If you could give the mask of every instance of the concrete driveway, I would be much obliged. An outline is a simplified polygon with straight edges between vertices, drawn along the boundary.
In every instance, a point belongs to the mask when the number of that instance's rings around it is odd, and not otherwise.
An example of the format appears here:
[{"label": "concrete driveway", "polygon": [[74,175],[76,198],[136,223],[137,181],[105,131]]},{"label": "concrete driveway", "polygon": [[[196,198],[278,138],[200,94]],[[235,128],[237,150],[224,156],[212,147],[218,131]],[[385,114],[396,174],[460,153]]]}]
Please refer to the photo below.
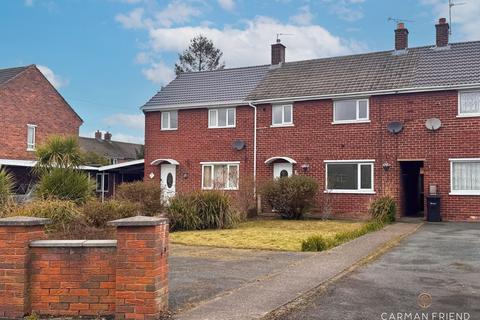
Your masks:
[{"label": "concrete driveway", "polygon": [[220,294],[229,292],[246,284],[260,280],[271,274],[283,269],[311,256],[314,253],[284,252],[233,249],[193,246],[171,245],[169,261],[170,274],[169,275],[170,309],[176,313],[189,308],[203,301],[208,300]]},{"label": "concrete driveway", "polygon": [[[480,224],[470,223],[440,223],[425,225],[395,248],[376,261],[359,269],[329,287],[326,291],[315,294],[281,316],[276,319],[288,320],[301,319],[326,319],[330,320],[341,319],[408,319],[408,313],[428,313],[431,319],[480,319]],[[431,306],[427,308],[420,308],[416,297],[423,291],[431,295]],[[443,318],[438,314],[434,316],[434,312],[441,313],[451,312],[463,314],[463,318]]]}]

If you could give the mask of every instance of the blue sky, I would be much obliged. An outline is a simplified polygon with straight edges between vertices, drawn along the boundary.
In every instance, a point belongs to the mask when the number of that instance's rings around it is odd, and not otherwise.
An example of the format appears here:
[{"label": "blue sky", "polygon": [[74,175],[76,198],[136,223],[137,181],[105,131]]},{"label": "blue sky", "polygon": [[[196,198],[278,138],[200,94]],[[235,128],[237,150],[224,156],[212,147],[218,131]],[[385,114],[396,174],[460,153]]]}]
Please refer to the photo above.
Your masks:
[{"label": "blue sky", "polygon": [[[143,117],[138,108],[173,78],[173,67],[178,53],[188,46],[189,39],[198,34],[206,34],[223,52],[227,68],[269,63],[269,46],[275,39],[277,32],[290,34],[280,37],[287,48],[287,61],[391,49],[393,45],[393,30],[396,22],[387,21],[388,17],[404,19],[410,33],[410,46],[434,44],[434,22],[441,16],[447,16],[449,0],[282,0],[260,1],[238,0],[86,0],[56,1],[52,0],[0,1],[0,38],[2,42],[0,53],[0,68],[32,64],[37,64],[66,99],[85,120],[80,135],[91,136],[96,129],[111,131],[115,140],[143,142]],[[465,4],[453,8],[453,41],[480,40],[480,0],[464,0]]]}]

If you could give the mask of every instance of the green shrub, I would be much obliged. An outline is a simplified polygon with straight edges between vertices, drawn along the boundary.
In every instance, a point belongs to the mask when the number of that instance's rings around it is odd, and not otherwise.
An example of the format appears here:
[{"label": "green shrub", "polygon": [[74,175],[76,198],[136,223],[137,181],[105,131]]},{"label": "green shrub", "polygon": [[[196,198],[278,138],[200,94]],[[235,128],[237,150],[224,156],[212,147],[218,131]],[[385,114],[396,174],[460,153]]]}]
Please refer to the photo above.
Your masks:
[{"label": "green shrub", "polygon": [[18,205],[10,208],[7,215],[10,216],[30,216],[35,217],[48,218],[51,220],[51,224],[47,225],[47,230],[54,233],[57,232],[66,233],[80,215],[80,211],[77,205],[73,201],[53,199],[46,200],[38,200],[22,205]]},{"label": "green shrub", "polygon": [[170,200],[168,211],[168,216],[171,230],[194,230],[201,229],[201,221],[199,215],[198,215],[194,196],[190,194],[185,195],[179,194]]},{"label": "green shrub", "polygon": [[0,212],[6,206],[10,199],[14,186],[14,178],[12,174],[3,169],[0,169]]},{"label": "green shrub", "polygon": [[37,186],[36,193],[39,197],[44,199],[55,198],[62,200],[71,200],[78,204],[85,202],[92,197],[95,189],[95,184],[86,173],[77,170],[65,168],[52,168],[52,169],[43,173],[40,178]]},{"label": "green shrub", "polygon": [[315,203],[315,199],[318,189],[318,184],[315,179],[304,176],[292,176],[290,177],[283,177],[267,183],[261,188],[261,194],[264,199],[272,208],[280,214],[282,218],[289,219],[301,219],[305,213],[313,207]]},{"label": "green shrub", "polygon": [[392,197],[388,196],[384,196],[378,198],[371,203],[369,211],[373,219],[379,220],[385,223],[390,223],[395,221],[396,211],[396,205],[395,201]]},{"label": "green shrub", "polygon": [[370,232],[376,231],[381,229],[384,227],[384,223],[379,220],[371,220],[361,227],[350,231],[346,231],[336,234],[333,238],[329,238],[319,235],[310,237],[303,241],[302,242],[301,247],[302,251],[324,251],[364,235]]},{"label": "green shrub", "polygon": [[130,217],[140,214],[140,207],[138,204],[125,201],[111,200],[106,201],[102,203],[102,202],[95,200],[89,201],[84,204],[82,210],[83,215],[87,223],[91,226],[98,228],[105,228],[108,221]]},{"label": "green shrub", "polygon": [[116,199],[140,204],[141,213],[142,215],[153,216],[162,214],[165,210],[165,204],[162,198],[162,191],[159,183],[138,181],[137,182],[125,183],[118,186],[116,190]]},{"label": "green shrub", "polygon": [[179,195],[170,200],[170,205],[168,209],[168,216],[171,222],[172,229],[179,230],[221,229],[233,227],[239,220],[239,216],[238,212],[234,207],[230,196],[223,192],[214,190],[212,191],[203,191]]}]

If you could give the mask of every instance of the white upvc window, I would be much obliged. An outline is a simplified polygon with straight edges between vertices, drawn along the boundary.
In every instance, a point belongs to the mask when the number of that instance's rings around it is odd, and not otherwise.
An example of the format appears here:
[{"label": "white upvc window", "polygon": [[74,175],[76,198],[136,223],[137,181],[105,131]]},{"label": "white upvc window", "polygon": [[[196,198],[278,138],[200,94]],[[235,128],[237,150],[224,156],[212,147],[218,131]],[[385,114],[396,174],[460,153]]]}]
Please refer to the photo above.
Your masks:
[{"label": "white upvc window", "polygon": [[102,176],[103,178],[103,192],[108,192],[109,188],[109,173],[97,173],[96,176],[96,191],[100,193],[101,191],[102,193]]},{"label": "white upvc window", "polygon": [[165,111],[161,112],[161,130],[177,130],[178,126],[178,113],[177,109],[172,111]]},{"label": "white upvc window", "polygon": [[38,126],[31,124],[27,124],[27,151],[35,151],[36,147],[36,127]]},{"label": "white upvc window", "polygon": [[272,108],[272,126],[289,126],[293,125],[293,106],[290,104],[286,105],[273,105]]},{"label": "white upvc window", "polygon": [[351,99],[349,100],[338,100],[334,101],[333,106],[333,123],[336,124],[346,123],[365,122],[369,122],[369,99]]},{"label": "white upvc window", "polygon": [[374,194],[374,160],[332,160],[330,161],[325,161],[326,167],[326,192],[339,193],[367,193]]},{"label": "white upvc window", "polygon": [[467,158],[463,159],[450,159],[451,185],[451,190],[450,194],[455,195],[480,195],[480,158]]},{"label": "white upvc window", "polygon": [[235,127],[236,121],[236,108],[217,108],[215,109],[209,109],[208,112],[209,117],[208,122],[208,128],[230,128]]},{"label": "white upvc window", "polygon": [[476,90],[472,91],[459,91],[458,96],[458,117],[465,117],[480,116],[480,90]]},{"label": "white upvc window", "polygon": [[208,189],[231,190],[238,190],[239,184],[239,162],[202,162],[202,189]]}]

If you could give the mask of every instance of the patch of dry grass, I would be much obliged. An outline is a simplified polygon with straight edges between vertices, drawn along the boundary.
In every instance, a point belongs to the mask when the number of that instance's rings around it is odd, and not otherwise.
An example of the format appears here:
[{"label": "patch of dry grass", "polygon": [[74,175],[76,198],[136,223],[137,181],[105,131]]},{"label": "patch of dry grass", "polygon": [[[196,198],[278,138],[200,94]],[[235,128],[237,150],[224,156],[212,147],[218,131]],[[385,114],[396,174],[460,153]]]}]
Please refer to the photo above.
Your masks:
[{"label": "patch of dry grass", "polygon": [[354,230],[363,226],[364,222],[305,220],[300,221],[286,220],[255,220],[239,224],[235,229],[190,231],[174,232],[170,234],[171,240],[174,243],[189,245],[235,248],[272,250],[295,251],[301,251],[301,242],[311,236],[320,235],[327,237],[334,237],[337,233]]}]

